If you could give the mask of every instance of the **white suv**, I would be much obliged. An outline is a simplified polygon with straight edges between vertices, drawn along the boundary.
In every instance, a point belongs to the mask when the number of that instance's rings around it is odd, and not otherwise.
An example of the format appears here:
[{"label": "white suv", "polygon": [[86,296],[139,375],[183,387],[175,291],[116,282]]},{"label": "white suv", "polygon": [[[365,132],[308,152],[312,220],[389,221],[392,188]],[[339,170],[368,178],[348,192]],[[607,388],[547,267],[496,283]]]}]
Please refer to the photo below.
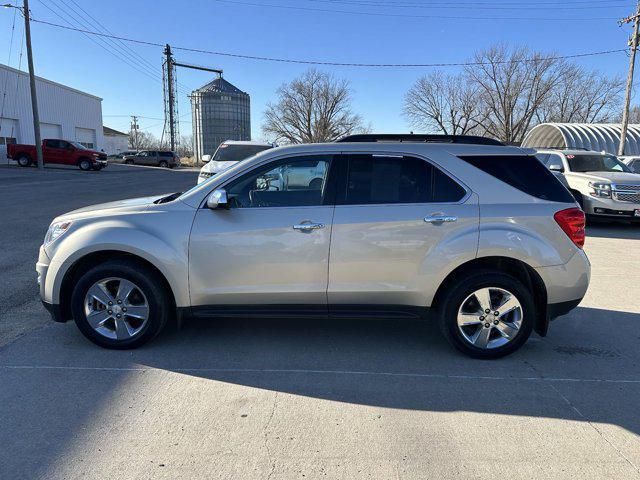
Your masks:
[{"label": "white suv", "polygon": [[209,155],[204,155],[202,159],[206,164],[201,168],[197,183],[201,183],[214,175],[218,174],[239,162],[260,152],[274,147],[276,145],[267,143],[251,141],[236,141],[228,140],[221,143],[216,150],[213,156]]},{"label": "white suv", "polygon": [[536,155],[550,170],[563,174],[574,197],[586,214],[594,217],[613,218],[628,220],[640,220],[640,174],[634,172],[625,164],[613,155],[600,152],[580,150],[562,150],[536,149]]},{"label": "white suv", "polygon": [[570,194],[532,154],[479,137],[407,136],[366,136],[347,137],[344,142],[273,148],[241,162],[182,194],[128,200],[84,208],[58,217],[52,223],[41,248],[37,268],[42,300],[57,322],[73,318],[84,335],[96,344],[110,348],[135,348],[156,336],[169,318],[263,316],[358,318],[437,318],[445,337],[457,348],[473,357],[490,358],[505,355],[522,346],[533,330],[545,336],[550,319],[568,312],[582,300],[590,279],[590,266],[582,247],[584,240],[584,215]]}]

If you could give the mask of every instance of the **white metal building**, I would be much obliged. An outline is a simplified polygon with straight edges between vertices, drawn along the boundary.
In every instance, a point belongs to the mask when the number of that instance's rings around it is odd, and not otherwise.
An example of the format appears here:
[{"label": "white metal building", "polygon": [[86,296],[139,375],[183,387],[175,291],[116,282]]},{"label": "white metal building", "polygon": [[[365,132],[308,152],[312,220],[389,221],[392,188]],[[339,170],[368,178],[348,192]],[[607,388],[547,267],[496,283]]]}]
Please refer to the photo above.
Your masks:
[{"label": "white metal building", "polygon": [[111,128],[104,126],[103,129],[104,140],[104,144],[103,149],[108,155],[115,154],[119,153],[123,151],[129,150],[129,135]]},{"label": "white metal building", "polygon": [[[102,120],[101,98],[36,76],[36,86],[42,139],[51,138],[59,138],[78,142],[90,148],[104,149],[104,140]],[[0,64],[0,161],[6,160],[6,143],[18,143],[35,144],[31,104],[28,73]]]},{"label": "white metal building", "polygon": [[[544,123],[536,126],[528,132],[522,143],[522,147],[536,148],[585,149],[596,151],[603,151],[617,156],[622,124],[591,124],[569,123]],[[629,124],[626,136],[625,155],[640,155],[640,124]]]}]

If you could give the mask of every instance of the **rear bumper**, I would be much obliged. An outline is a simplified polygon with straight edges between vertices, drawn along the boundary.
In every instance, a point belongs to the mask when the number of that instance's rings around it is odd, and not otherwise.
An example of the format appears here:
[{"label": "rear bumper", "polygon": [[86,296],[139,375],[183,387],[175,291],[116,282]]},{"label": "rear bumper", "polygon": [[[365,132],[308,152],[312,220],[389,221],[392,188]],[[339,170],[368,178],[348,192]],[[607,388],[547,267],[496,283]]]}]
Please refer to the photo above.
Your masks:
[{"label": "rear bumper", "polygon": [[584,297],[589,286],[591,269],[590,263],[584,251],[579,249],[566,264],[534,268],[542,279],[546,288],[547,294],[547,304],[560,304],[573,301],[578,301]]},{"label": "rear bumper", "polygon": [[549,304],[547,307],[547,314],[550,321],[560,316],[564,315],[568,313],[572,310],[577,307],[582,300],[582,298],[578,299],[564,302]]}]

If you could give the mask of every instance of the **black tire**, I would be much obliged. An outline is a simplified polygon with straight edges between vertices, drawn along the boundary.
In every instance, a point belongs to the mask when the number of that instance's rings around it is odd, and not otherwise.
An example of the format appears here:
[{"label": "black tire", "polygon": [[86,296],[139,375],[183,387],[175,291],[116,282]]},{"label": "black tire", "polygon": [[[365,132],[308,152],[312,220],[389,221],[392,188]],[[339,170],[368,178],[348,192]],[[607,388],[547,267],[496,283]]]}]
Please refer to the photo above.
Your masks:
[{"label": "black tire", "polygon": [[584,201],[582,193],[579,192],[575,190],[571,190],[571,192],[576,201],[582,210],[584,211]]},{"label": "black tire", "polygon": [[[536,316],[535,306],[532,292],[517,279],[507,274],[496,271],[483,270],[457,279],[448,285],[439,309],[439,318],[441,330],[446,339],[455,347],[466,355],[476,358],[487,359],[499,358],[511,354],[520,348],[527,340],[532,332]],[[462,304],[473,292],[486,287],[493,287],[506,290],[514,295],[520,303],[522,310],[522,321],[519,329],[515,336],[506,344],[493,348],[478,348],[466,340],[458,327],[457,320],[458,311]]]},{"label": "black tire", "polygon": [[87,158],[83,158],[78,161],[78,166],[81,170],[86,171],[88,171],[92,169],[92,162]]},{"label": "black tire", "polygon": [[19,166],[24,167],[29,167],[32,163],[32,161],[30,157],[26,155],[22,155],[17,158],[17,162]]},{"label": "black tire", "polygon": [[[94,343],[102,347],[110,349],[131,349],[136,348],[148,342],[160,333],[167,321],[171,310],[171,303],[168,298],[164,281],[158,274],[138,262],[126,259],[118,259],[105,262],[94,267],[85,273],[77,280],[72,293],[71,306],[74,321],[84,336]],[[87,320],[84,307],[85,297],[90,287],[101,280],[113,277],[118,277],[133,282],[146,297],[149,307],[149,316],[147,322],[138,333],[126,340],[111,339],[99,333],[93,329]]]},{"label": "black tire", "polygon": [[127,165],[133,165],[134,163],[134,161],[130,159],[127,159],[123,162]]},{"label": "black tire", "polygon": [[164,168],[168,168],[168,162],[164,160],[163,160],[159,162],[159,167]]}]

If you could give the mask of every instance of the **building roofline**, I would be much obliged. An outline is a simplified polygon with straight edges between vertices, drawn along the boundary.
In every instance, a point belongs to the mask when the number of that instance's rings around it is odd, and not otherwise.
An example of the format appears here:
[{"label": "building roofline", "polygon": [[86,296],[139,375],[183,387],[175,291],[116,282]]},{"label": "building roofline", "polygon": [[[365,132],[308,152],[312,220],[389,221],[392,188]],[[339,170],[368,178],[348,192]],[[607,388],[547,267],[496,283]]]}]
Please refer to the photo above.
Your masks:
[{"label": "building roofline", "polygon": [[[76,93],[102,101],[103,98],[68,86],[36,75],[35,78],[39,81],[53,85],[67,90]],[[0,68],[21,75],[28,77],[28,72],[16,69],[7,65],[0,63]]]}]

